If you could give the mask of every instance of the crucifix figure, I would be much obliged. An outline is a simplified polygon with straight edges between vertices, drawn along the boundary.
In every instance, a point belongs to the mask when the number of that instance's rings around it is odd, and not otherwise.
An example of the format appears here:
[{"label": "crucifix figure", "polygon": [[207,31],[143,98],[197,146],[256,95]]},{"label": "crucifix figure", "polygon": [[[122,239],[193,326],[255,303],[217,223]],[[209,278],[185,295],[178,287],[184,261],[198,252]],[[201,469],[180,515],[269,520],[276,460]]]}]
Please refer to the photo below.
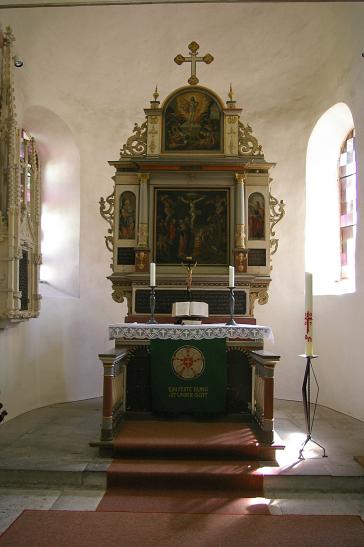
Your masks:
[{"label": "crucifix figure", "polygon": [[198,84],[199,80],[196,75],[196,62],[204,62],[209,65],[214,59],[212,55],[208,53],[202,57],[196,55],[198,54],[199,44],[194,41],[188,45],[189,50],[191,54],[188,58],[180,54],[177,55],[174,60],[179,66],[185,62],[191,62],[191,76],[188,80],[189,85],[194,85]]}]

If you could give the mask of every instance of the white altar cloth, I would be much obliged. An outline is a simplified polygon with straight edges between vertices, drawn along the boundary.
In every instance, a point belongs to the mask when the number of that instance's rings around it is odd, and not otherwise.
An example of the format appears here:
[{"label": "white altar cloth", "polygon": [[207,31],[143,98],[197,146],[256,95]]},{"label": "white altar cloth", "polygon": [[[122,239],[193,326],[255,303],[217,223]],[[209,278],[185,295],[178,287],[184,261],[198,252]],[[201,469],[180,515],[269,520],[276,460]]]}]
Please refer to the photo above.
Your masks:
[{"label": "white altar cloth", "polygon": [[109,340],[120,339],[148,339],[196,340],[220,338],[237,339],[253,339],[255,340],[265,338],[273,339],[272,331],[270,327],[257,325],[239,324],[235,326],[231,326],[223,324],[180,325],[170,324],[125,323],[123,324],[113,324],[109,325]]}]

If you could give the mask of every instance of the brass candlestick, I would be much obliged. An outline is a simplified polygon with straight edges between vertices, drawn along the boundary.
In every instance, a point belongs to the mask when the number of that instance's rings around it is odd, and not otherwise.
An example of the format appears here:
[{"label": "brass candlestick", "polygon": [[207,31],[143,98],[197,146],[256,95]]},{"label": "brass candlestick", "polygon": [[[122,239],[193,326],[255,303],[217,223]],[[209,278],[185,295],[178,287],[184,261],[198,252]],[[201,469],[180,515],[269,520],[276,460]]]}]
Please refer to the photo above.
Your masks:
[{"label": "brass candlestick", "polygon": [[154,316],[155,310],[156,297],[155,296],[155,286],[150,286],[150,306],[151,316],[147,323],[150,324],[155,324],[158,322],[157,321]]},{"label": "brass candlestick", "polygon": [[233,326],[237,325],[237,324],[234,319],[235,300],[234,291],[234,287],[229,287],[229,303],[230,319],[227,323],[226,321],[226,325]]}]

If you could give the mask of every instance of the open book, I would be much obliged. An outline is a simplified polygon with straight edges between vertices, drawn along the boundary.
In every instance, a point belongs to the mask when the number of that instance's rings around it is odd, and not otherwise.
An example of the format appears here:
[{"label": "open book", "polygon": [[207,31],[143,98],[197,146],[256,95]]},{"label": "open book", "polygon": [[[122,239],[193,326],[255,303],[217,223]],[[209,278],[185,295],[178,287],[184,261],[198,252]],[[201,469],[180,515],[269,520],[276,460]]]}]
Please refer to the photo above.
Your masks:
[{"label": "open book", "polygon": [[174,302],[172,309],[172,316],[175,317],[208,317],[209,313],[208,312],[208,304],[204,302]]}]

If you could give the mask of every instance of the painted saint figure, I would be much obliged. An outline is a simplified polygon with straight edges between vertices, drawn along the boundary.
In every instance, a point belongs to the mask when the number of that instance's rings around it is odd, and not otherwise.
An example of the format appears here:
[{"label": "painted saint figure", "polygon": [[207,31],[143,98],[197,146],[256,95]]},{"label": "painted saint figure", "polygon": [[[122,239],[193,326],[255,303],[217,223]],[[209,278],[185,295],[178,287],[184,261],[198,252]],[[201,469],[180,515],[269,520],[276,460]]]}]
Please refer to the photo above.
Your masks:
[{"label": "painted saint figure", "polygon": [[254,192],[249,196],[248,205],[248,215],[249,235],[249,239],[254,240],[265,240],[265,200],[263,195],[258,192]]},{"label": "painted saint figure", "polygon": [[136,216],[135,211],[136,203],[135,194],[129,191],[126,191],[121,194],[120,198],[119,217],[119,239],[135,239],[135,232]]}]

